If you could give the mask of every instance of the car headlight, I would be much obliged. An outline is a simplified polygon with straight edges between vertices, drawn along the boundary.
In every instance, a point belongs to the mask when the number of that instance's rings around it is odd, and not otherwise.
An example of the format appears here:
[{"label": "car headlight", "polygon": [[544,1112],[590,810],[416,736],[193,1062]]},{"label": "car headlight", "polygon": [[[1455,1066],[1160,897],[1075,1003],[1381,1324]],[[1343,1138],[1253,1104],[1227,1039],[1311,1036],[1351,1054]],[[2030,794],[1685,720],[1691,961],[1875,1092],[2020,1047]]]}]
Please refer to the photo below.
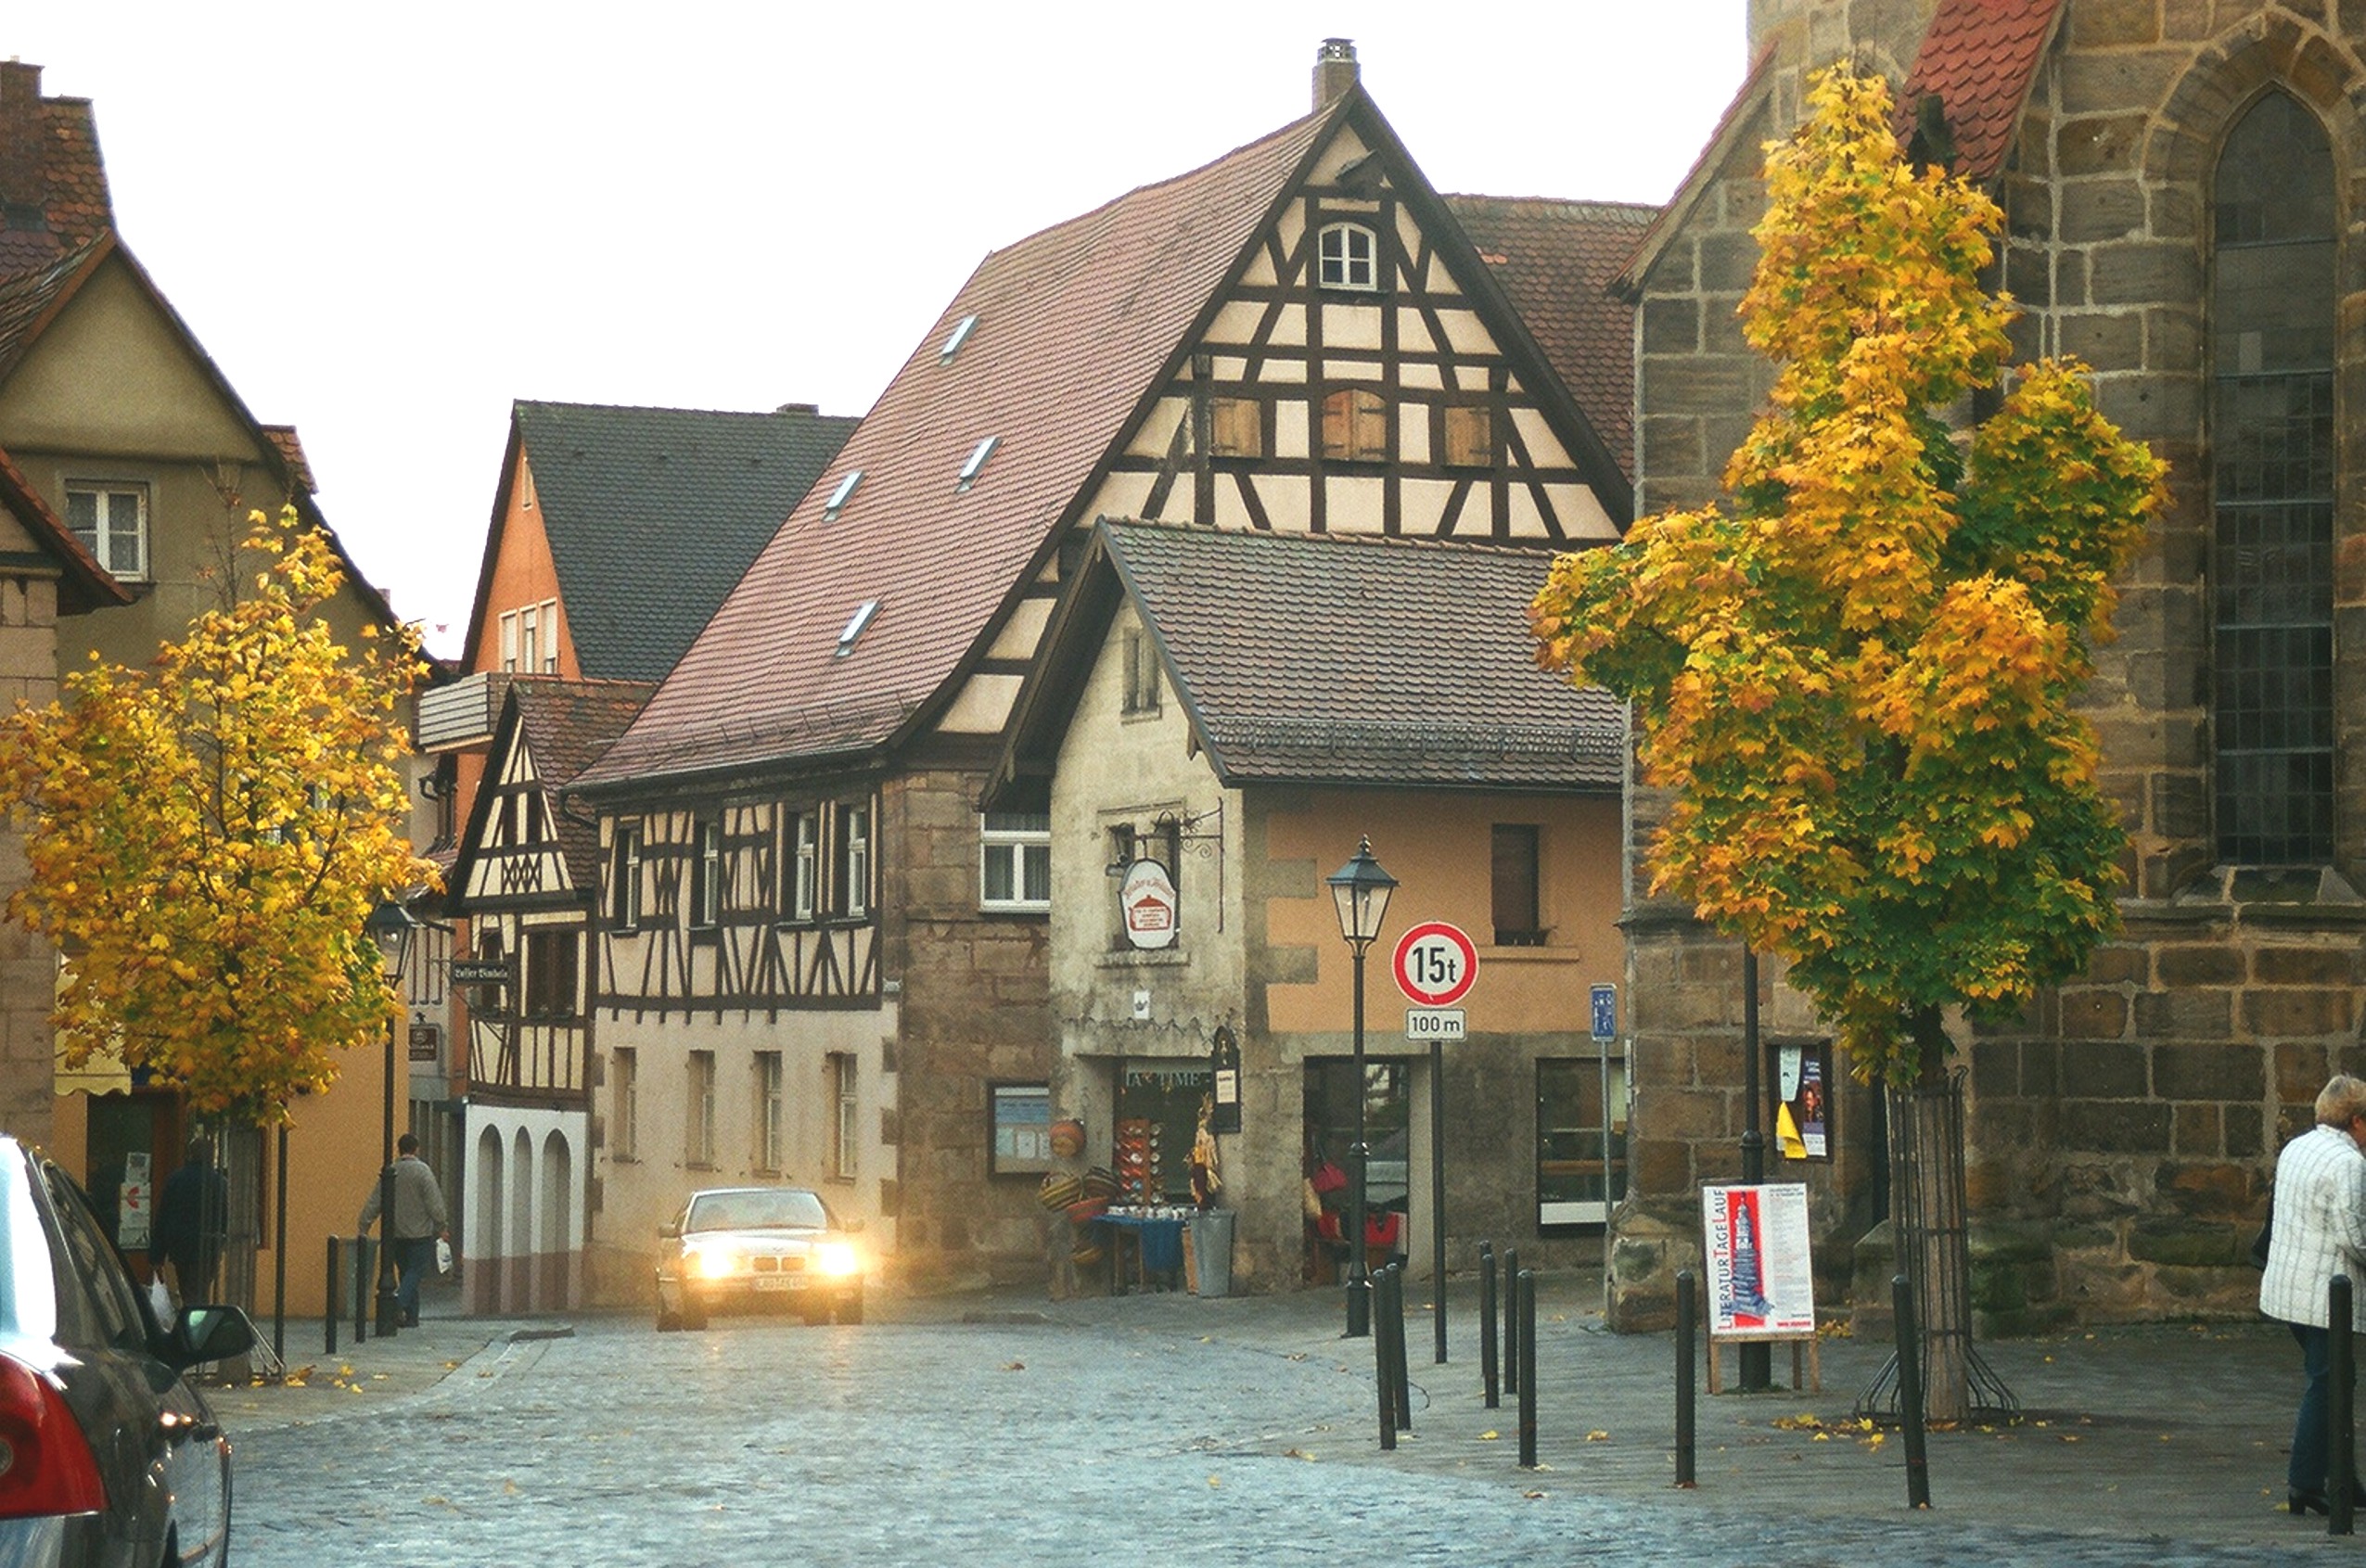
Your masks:
[{"label": "car headlight", "polygon": [[739,1260],[735,1253],[725,1247],[700,1248],[690,1258],[692,1268],[700,1278],[716,1279],[727,1277],[739,1270]]},{"label": "car headlight", "polygon": [[844,1277],[860,1272],[861,1261],[857,1249],[850,1242],[823,1242],[815,1249],[813,1255],[814,1265],[820,1273],[833,1277]]}]

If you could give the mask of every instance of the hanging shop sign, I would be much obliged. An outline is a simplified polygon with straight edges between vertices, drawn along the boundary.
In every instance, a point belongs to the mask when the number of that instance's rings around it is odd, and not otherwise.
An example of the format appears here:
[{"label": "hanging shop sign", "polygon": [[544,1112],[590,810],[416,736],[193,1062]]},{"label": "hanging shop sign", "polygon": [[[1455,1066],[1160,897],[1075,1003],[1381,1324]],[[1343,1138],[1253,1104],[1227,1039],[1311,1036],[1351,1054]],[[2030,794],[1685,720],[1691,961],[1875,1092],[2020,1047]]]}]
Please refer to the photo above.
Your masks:
[{"label": "hanging shop sign", "polygon": [[1210,1054],[1212,1094],[1209,1128],[1212,1132],[1230,1134],[1241,1131],[1240,1051],[1235,1034],[1228,1025],[1219,1025],[1214,1032]]},{"label": "hanging shop sign", "polygon": [[1166,867],[1154,860],[1136,860],[1128,866],[1120,886],[1119,899],[1123,927],[1129,943],[1137,950],[1158,950],[1172,946],[1177,939],[1179,902],[1176,888]]}]

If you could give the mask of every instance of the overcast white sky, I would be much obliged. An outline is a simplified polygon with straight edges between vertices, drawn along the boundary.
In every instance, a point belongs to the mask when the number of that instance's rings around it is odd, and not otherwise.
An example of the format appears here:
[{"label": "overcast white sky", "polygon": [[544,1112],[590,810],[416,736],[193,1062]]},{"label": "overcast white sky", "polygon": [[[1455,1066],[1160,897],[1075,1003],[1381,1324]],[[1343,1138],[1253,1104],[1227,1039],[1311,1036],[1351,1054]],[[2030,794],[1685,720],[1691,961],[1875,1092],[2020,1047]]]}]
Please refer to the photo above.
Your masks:
[{"label": "overcast white sky", "polygon": [[73,0],[19,8],[0,23],[0,54],[44,66],[44,93],[92,98],[122,235],[260,418],[300,427],[327,515],[365,572],[441,654],[458,652],[515,397],[743,410],[809,401],[834,414],[862,414],[983,254],[1132,188],[1194,168],[1305,112],[1316,47],[1326,35],[1355,40],[1365,83],[1434,185],[1446,191],[1663,201],[1689,166],[1745,70],[1744,0],[1567,0],[1486,6],[1364,3],[1167,6],[665,3],[595,6],[504,0],[364,7],[306,0]]}]

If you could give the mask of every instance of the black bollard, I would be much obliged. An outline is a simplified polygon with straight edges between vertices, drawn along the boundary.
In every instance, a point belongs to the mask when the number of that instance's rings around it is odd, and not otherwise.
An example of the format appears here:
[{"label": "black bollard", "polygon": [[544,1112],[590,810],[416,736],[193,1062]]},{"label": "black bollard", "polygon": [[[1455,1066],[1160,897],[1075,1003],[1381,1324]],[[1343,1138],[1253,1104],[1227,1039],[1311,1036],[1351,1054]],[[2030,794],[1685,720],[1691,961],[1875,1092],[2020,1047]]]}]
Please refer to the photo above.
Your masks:
[{"label": "black bollard", "polygon": [[1498,1336],[1496,1261],[1490,1243],[1482,1242],[1479,1248],[1480,1293],[1480,1358],[1485,1408],[1494,1409],[1500,1406],[1500,1374],[1497,1354]]},{"label": "black bollard", "polygon": [[1405,1326],[1405,1289],[1403,1262],[1390,1263],[1392,1327],[1391,1333],[1391,1358],[1394,1406],[1399,1431],[1410,1432],[1413,1428],[1410,1402],[1409,1352]]},{"label": "black bollard", "polygon": [[1695,1486],[1695,1372],[1696,1280],[1691,1269],[1680,1270],[1676,1280],[1676,1486],[1689,1488]]},{"label": "black bollard", "polygon": [[337,1352],[339,1321],[341,1307],[340,1276],[339,1267],[339,1238],[332,1234],[327,1238],[326,1281],[326,1309],[325,1315],[325,1355],[334,1356]]},{"label": "black bollard", "polygon": [[1519,1330],[1516,1314],[1516,1282],[1519,1271],[1517,1248],[1506,1248],[1503,1256],[1503,1385],[1505,1391],[1516,1394],[1520,1386],[1518,1374]]},{"label": "black bollard", "polygon": [[1926,1509],[1931,1506],[1925,1431],[1921,1347],[1912,1293],[1909,1277],[1901,1273],[1893,1276],[1893,1299],[1896,1332],[1899,1397],[1910,1508]]},{"label": "black bollard", "polygon": [[2330,1396],[2328,1403],[2328,1534],[2345,1536],[2354,1534],[2354,1511],[2357,1501],[2352,1485],[2355,1463],[2353,1302],[2353,1283],[2347,1275],[2337,1274],[2328,1283],[2328,1357]]},{"label": "black bollard", "polygon": [[1519,1326],[1519,1375],[1518,1379],[1520,1467],[1531,1470],[1537,1468],[1537,1421],[1534,1335],[1535,1313],[1535,1279],[1533,1271],[1523,1270],[1516,1277],[1516,1316]]},{"label": "black bollard", "polygon": [[1397,1429],[1392,1358],[1388,1344],[1390,1318],[1386,1268],[1370,1275],[1371,1317],[1368,1320],[1370,1341],[1374,1349],[1379,1447],[1383,1452],[1395,1450]]}]

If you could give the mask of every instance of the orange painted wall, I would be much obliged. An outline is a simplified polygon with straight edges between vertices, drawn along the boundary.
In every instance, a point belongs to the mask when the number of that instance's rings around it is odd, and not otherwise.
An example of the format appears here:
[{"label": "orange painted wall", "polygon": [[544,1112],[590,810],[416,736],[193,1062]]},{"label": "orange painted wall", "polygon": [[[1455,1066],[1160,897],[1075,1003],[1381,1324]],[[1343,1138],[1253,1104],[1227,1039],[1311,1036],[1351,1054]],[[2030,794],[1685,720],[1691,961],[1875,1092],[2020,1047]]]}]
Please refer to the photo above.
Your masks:
[{"label": "orange painted wall", "polygon": [[[476,657],[471,673],[501,670],[500,618],[504,613],[560,597],[558,580],[529,464],[521,452],[500,528],[501,538],[492,566],[483,623],[477,630]],[[557,634],[557,675],[570,680],[581,679],[581,670],[568,629],[566,606],[560,600]]]},{"label": "orange painted wall", "polygon": [[[1352,794],[1309,792],[1302,808],[1273,812],[1267,827],[1267,862],[1276,869],[1292,860],[1311,864],[1311,897],[1266,901],[1267,940],[1272,948],[1306,947],[1317,956],[1317,979],[1311,985],[1274,985],[1269,992],[1272,1029],[1276,1033],[1337,1030],[1352,1012],[1350,953],[1338,928],[1336,906],[1322,880],[1351,860],[1361,836],[1370,836],[1374,858],[1397,880],[1383,932],[1367,955],[1367,1015],[1375,1024],[1406,1005],[1390,975],[1396,942],[1417,923],[1439,919],[1461,927],[1478,947],[1478,975],[1463,1007],[1473,1034],[1587,1029],[1588,988],[1596,983],[1624,983],[1624,943],[1616,924],[1621,911],[1620,808],[1617,798],[1362,791]],[[1539,826],[1540,912],[1550,944],[1537,949],[1492,946],[1491,826],[1500,822]]]}]

